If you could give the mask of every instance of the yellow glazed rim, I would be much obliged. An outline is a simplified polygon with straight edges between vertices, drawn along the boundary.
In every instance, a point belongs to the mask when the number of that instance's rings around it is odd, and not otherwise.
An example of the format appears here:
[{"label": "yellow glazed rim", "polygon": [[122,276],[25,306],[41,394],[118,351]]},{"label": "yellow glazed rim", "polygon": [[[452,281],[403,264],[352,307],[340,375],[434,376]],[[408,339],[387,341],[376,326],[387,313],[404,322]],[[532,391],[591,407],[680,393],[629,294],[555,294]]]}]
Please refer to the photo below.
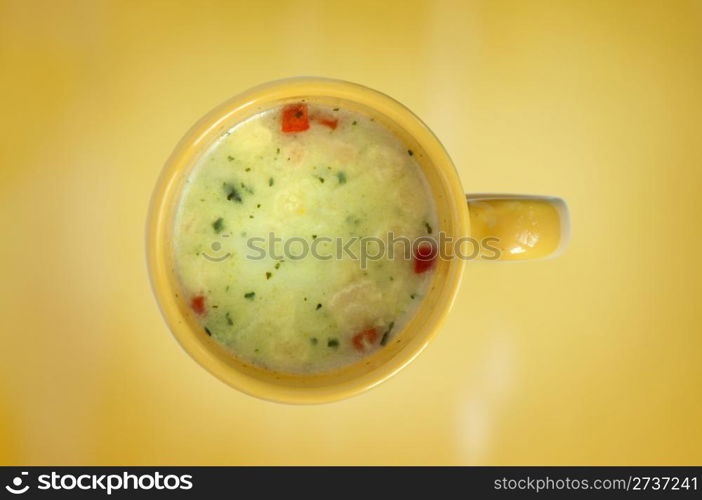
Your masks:
[{"label": "yellow glazed rim", "polygon": [[170,239],[174,210],[180,195],[182,183],[199,156],[223,133],[244,119],[265,109],[289,102],[307,99],[330,103],[338,103],[371,114],[401,137],[413,151],[424,172],[434,196],[441,231],[457,239],[469,234],[469,219],[462,186],[452,161],[440,142],[423,122],[399,102],[381,93],[360,85],[333,79],[298,77],[263,84],[233,98],[214,109],[197,122],[180,141],[166,163],[154,189],[149,210],[146,229],[147,266],[152,287],[165,321],[180,344],[190,356],[219,379],[239,390],[253,396],[272,401],[303,404],[330,402],[352,396],[376,386],[403,368],[420,353],[437,332],[452,305],[461,280],[464,263],[462,259],[440,260],[435,267],[429,289],[413,317],[386,347],[355,364],[333,372],[311,375],[291,375],[272,372],[246,364],[234,357],[198,327],[179,290],[172,261]]}]

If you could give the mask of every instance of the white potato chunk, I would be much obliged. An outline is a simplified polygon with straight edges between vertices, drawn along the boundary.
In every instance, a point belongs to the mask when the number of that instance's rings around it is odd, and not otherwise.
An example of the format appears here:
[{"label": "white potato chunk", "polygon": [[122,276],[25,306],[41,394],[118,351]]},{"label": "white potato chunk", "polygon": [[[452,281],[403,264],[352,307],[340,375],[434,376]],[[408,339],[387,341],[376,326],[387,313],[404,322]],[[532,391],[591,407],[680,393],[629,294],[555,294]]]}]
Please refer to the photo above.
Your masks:
[{"label": "white potato chunk", "polygon": [[342,327],[347,328],[352,331],[358,331],[368,326],[374,324],[378,316],[379,312],[378,308],[382,300],[382,295],[381,291],[373,281],[367,278],[363,278],[352,282],[345,286],[334,294],[330,302],[330,309],[336,320]]}]

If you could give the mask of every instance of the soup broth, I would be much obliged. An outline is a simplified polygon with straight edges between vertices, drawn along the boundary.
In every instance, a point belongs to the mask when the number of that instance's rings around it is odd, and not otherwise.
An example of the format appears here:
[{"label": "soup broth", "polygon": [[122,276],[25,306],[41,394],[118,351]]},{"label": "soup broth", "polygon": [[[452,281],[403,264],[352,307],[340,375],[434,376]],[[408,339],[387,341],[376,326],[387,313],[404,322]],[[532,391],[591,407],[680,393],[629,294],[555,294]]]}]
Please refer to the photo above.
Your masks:
[{"label": "soup broth", "polygon": [[437,230],[436,214],[430,192],[413,152],[397,136],[371,116],[348,109],[331,107],[313,102],[298,102],[263,111],[228,130],[200,157],[188,175],[176,211],[173,230],[173,255],[182,295],[204,331],[240,360],[269,370],[285,373],[317,373],[341,368],[358,361],[389,344],[411,316],[427,290],[436,254],[434,244],[416,242]]}]

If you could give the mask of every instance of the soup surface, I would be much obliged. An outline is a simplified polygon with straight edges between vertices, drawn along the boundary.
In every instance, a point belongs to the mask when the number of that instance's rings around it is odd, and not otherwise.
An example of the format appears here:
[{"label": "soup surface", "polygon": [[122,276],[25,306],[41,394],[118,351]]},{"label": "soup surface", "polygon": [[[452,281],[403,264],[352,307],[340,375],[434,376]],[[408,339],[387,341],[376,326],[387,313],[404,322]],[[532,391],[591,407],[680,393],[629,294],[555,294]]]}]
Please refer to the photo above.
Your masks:
[{"label": "soup surface", "polygon": [[242,361],[273,371],[287,373],[319,373],[352,364],[390,343],[411,315],[427,289],[436,255],[435,246],[427,241],[437,226],[435,211],[428,187],[412,152],[390,130],[363,113],[301,101],[263,112],[233,127],[219,138],[199,159],[187,178],[176,210],[173,244],[174,260],[183,295],[204,331]]}]

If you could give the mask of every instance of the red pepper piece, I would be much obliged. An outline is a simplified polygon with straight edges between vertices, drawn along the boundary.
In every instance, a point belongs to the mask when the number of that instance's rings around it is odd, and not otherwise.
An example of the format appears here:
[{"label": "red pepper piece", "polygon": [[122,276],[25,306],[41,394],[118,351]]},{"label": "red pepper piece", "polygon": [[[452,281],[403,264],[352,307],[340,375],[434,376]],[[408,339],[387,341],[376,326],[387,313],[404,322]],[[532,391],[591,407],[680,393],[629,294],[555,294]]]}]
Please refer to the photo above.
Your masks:
[{"label": "red pepper piece", "polygon": [[325,117],[318,117],[317,120],[319,123],[330,128],[334,130],[337,128],[338,124],[338,119],[333,119]]},{"label": "red pepper piece", "polygon": [[282,132],[289,133],[301,132],[309,129],[308,106],[302,102],[298,104],[292,104],[285,107],[282,114]]},{"label": "red pepper piece", "polygon": [[417,275],[425,272],[432,268],[437,256],[437,250],[435,246],[428,242],[421,242],[415,250],[414,259],[414,271]]},{"label": "red pepper piece", "polygon": [[191,299],[191,307],[196,314],[201,316],[205,314],[206,310],[205,303],[205,297],[201,295],[197,295]]},{"label": "red pepper piece", "polygon": [[378,337],[378,331],[374,328],[370,328],[359,333],[355,335],[352,339],[353,347],[358,351],[362,352],[371,347],[376,341]]}]

